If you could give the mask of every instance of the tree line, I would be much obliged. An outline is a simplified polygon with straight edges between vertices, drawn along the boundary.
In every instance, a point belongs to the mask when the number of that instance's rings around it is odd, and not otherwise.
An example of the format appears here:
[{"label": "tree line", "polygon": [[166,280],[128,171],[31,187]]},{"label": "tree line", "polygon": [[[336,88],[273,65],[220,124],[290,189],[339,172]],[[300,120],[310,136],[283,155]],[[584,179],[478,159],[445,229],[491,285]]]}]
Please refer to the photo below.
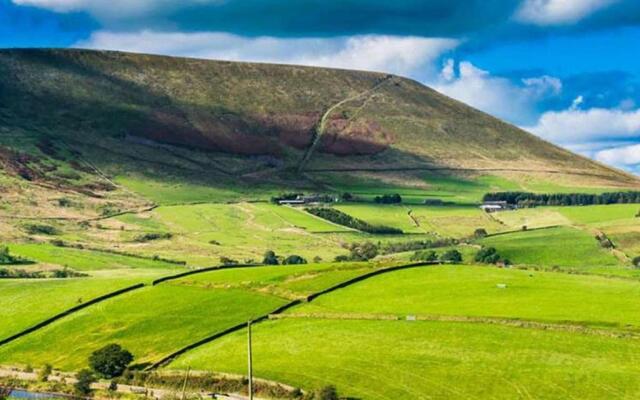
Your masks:
[{"label": "tree line", "polygon": [[625,192],[610,192],[598,194],[576,193],[564,193],[542,194],[527,192],[498,192],[485,194],[483,198],[484,202],[493,201],[505,201],[509,204],[524,207],[547,206],[567,206],[590,205],[625,204],[640,203],[640,191],[627,191]]},{"label": "tree line", "polygon": [[320,207],[314,207],[312,208],[305,208],[305,211],[309,212],[309,213],[332,222],[361,231],[373,234],[403,234],[402,230],[396,228],[380,225],[372,225],[364,221],[354,217],[336,209]]}]

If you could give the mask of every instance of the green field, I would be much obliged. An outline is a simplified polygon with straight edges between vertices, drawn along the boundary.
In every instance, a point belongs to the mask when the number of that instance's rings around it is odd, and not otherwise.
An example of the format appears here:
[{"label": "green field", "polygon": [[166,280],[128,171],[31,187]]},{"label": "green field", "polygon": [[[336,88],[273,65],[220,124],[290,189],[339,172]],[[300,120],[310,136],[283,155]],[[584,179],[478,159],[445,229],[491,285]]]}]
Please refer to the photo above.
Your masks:
[{"label": "green field", "polygon": [[236,289],[224,290],[172,285],[165,284],[128,293],[88,308],[36,332],[0,348],[0,364],[39,365],[46,361],[60,369],[77,370],[84,367],[91,352],[110,343],[119,343],[134,353],[136,364],[156,361],[188,344],[272,310],[285,303],[283,299]]},{"label": "green field", "polygon": [[94,298],[139,282],[139,278],[128,277],[120,278],[114,276],[110,278],[92,278],[21,280],[17,279],[9,280],[0,280],[0,335],[0,339],[10,336],[58,313]]},{"label": "green field", "polygon": [[[591,399],[614,398],[634,398],[640,396],[640,341],[563,332],[480,324],[436,322],[325,320],[292,320],[268,321],[255,326],[253,334],[254,371],[256,376],[307,388],[314,388],[333,383],[342,395],[365,399],[428,398],[510,399],[519,398],[552,399],[562,398]],[[206,369],[241,374],[246,372],[246,332],[238,332],[187,354],[169,365],[168,369]]]},{"label": "green field", "polygon": [[557,266],[566,267],[573,267],[577,269],[587,269],[593,267],[621,267],[621,262],[614,257],[609,251],[601,247],[591,234],[572,227],[553,228],[518,232],[489,237],[480,241],[483,245],[495,247],[502,257],[507,258],[516,264],[535,265],[549,267]]},{"label": "green field", "polygon": [[[573,275],[561,273],[500,269],[493,267],[467,266],[437,266],[415,268],[378,276],[325,296],[320,297],[311,303],[290,309],[291,314],[327,314],[346,315],[352,314],[391,315],[402,317],[407,315],[442,316],[462,316],[518,319],[631,329],[640,329],[640,309],[636,306],[640,300],[640,282],[585,275]],[[498,284],[505,284],[507,288],[499,288]]]}]

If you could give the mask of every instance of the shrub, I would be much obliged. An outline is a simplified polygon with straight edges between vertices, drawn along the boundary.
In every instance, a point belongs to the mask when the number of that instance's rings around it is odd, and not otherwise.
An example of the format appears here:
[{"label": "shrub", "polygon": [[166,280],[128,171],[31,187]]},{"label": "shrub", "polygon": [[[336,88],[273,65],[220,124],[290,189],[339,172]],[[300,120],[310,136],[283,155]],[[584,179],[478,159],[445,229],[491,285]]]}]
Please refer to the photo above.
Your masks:
[{"label": "shrub", "polygon": [[313,261],[315,263],[320,263],[322,261],[322,257],[318,256],[314,256]]},{"label": "shrub", "polygon": [[30,264],[34,262],[17,256],[12,255],[8,247],[6,246],[0,246],[0,265],[15,265]]},{"label": "shrub", "polygon": [[59,235],[59,230],[52,226],[41,224],[27,224],[24,226],[26,233],[33,235],[41,234],[46,235]]},{"label": "shrub", "polygon": [[172,238],[174,234],[167,232],[153,232],[151,233],[147,233],[137,236],[134,240],[134,241],[139,242],[146,242],[156,240],[167,239],[167,240]]},{"label": "shrub", "polygon": [[307,260],[304,258],[298,255],[291,255],[289,256],[283,260],[283,264],[286,265],[292,265],[307,264]]},{"label": "shrub", "polygon": [[440,256],[440,261],[444,262],[455,263],[459,263],[463,261],[462,254],[457,250],[453,249],[447,251]]},{"label": "shrub", "polygon": [[637,256],[633,258],[632,262],[635,268],[640,268],[640,256]]},{"label": "shrub", "polygon": [[410,260],[413,261],[419,261],[432,262],[437,260],[438,258],[436,252],[432,250],[424,250],[420,251],[415,251]]},{"label": "shrub", "polygon": [[474,237],[477,238],[477,239],[486,237],[488,235],[487,231],[483,228],[479,228],[474,231]]},{"label": "shrub", "polygon": [[380,204],[397,204],[402,202],[402,199],[400,195],[396,193],[391,195],[386,194],[382,196],[377,196],[374,198],[374,202]]},{"label": "shrub", "polygon": [[238,261],[224,256],[221,256],[220,259],[220,263],[225,266],[238,265],[239,263]]},{"label": "shrub", "polygon": [[127,367],[133,360],[133,355],[128,351],[124,349],[118,344],[110,344],[106,346],[92,353],[92,354],[89,358],[89,365],[97,373],[106,378],[120,377]]},{"label": "shrub", "polygon": [[77,394],[83,396],[87,396],[91,394],[91,384],[95,382],[96,380],[93,374],[90,370],[84,369],[80,371],[76,374],[77,381],[74,385],[74,388]]},{"label": "shrub", "polygon": [[46,364],[39,370],[38,375],[38,380],[41,382],[47,382],[50,375],[51,375],[52,371],[52,367],[50,364]]},{"label": "shrub", "polygon": [[334,385],[330,385],[322,388],[317,392],[317,396],[316,396],[318,400],[339,400],[339,397],[336,389]]},{"label": "shrub", "polygon": [[349,248],[350,252],[349,260],[356,261],[367,261],[374,258],[378,255],[378,247],[374,244],[370,242],[365,242],[363,243],[355,243],[351,244]]},{"label": "shrub", "polygon": [[264,253],[263,262],[263,264],[270,265],[278,265],[279,261],[274,251],[270,250],[269,250]]},{"label": "shrub", "polygon": [[478,252],[475,257],[475,261],[485,263],[491,264],[495,264],[500,261],[500,257],[497,251],[494,247],[482,247]]}]

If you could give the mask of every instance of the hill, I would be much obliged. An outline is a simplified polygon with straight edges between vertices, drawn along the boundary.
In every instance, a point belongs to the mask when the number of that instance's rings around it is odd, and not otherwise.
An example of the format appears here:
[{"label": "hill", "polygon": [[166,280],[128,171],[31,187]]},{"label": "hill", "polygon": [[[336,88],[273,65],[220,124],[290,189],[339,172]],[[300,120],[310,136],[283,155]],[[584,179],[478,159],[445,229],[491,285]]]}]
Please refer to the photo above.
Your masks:
[{"label": "hill", "polygon": [[[576,155],[445,96],[417,82],[396,76],[367,72],[293,66],[212,61],[86,50],[1,50],[0,55],[0,131],[2,135],[2,160],[7,172],[63,186],[70,179],[50,176],[45,165],[37,168],[38,159],[66,159],[72,167],[87,159],[108,177],[132,175],[163,181],[173,178],[207,186],[233,186],[262,184],[303,186],[336,181],[335,174],[363,179],[367,177],[396,185],[425,186],[425,172],[460,178],[490,173],[519,182],[534,180],[569,186],[629,187],[638,185],[637,178]],[[104,184],[87,188],[96,192],[105,190]]]}]

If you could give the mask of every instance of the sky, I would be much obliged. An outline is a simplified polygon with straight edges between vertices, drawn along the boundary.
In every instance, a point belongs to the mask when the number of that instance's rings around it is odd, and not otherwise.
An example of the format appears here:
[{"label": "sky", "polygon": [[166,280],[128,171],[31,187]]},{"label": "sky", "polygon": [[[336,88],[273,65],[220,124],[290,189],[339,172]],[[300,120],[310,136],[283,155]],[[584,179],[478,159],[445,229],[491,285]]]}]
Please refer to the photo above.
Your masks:
[{"label": "sky", "polygon": [[46,47],[106,49],[202,58],[299,64],[389,72],[413,78],[443,93],[523,128],[547,140],[602,162],[640,174],[640,0],[249,0],[0,0],[0,48],[25,47]]}]

